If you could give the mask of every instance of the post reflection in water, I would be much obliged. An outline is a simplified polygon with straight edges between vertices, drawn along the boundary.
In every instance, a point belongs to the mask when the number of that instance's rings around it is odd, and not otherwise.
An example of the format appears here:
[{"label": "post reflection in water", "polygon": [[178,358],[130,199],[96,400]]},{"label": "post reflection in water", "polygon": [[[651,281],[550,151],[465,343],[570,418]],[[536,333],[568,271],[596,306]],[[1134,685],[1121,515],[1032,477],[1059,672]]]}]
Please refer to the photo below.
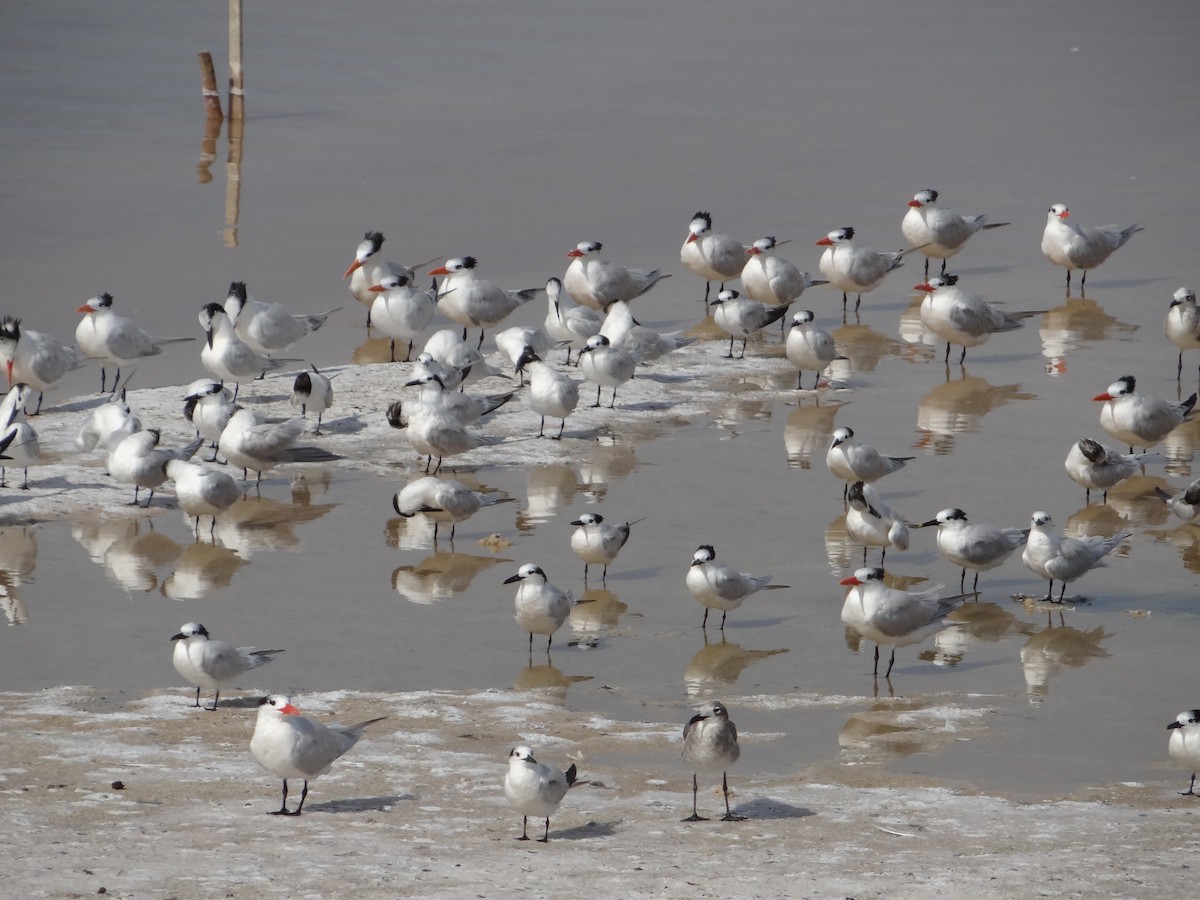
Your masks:
[{"label": "post reflection in water", "polygon": [[1043,316],[1039,331],[1043,347],[1043,355],[1046,359],[1045,372],[1058,377],[1066,372],[1068,353],[1080,348],[1085,342],[1102,341],[1112,333],[1131,334],[1137,330],[1138,326],[1122,322],[1105,312],[1095,300],[1083,297],[1068,297],[1063,305],[1051,309]]},{"label": "post reflection in water", "polygon": [[995,386],[981,378],[969,375],[964,367],[959,367],[961,378],[951,381],[951,372],[947,366],[945,383],[935,386],[921,398],[918,404],[917,428],[924,433],[914,446],[941,455],[953,452],[955,434],[977,431],[981,418],[1012,401],[1033,399],[1036,395],[1020,391],[1020,384]]},{"label": "post reflection in water", "polygon": [[725,640],[724,634],[719,642],[709,643],[708,634],[704,632],[704,645],[689,661],[683,675],[688,697],[702,696],[721,689],[736,682],[746,667],[759,660],[789,651],[785,648],[769,650],[747,650],[737,644]]},{"label": "post reflection in water", "polygon": [[31,578],[36,565],[37,547],[36,530],[26,526],[0,527],[0,605],[10,625],[25,624],[28,620],[28,612],[20,595],[22,584]]},{"label": "post reflection in water", "polygon": [[393,591],[411,602],[424,605],[443,601],[467,590],[477,575],[483,571],[499,563],[510,563],[514,560],[497,557],[476,556],[463,553],[437,551],[414,565],[399,566],[392,572],[391,581]]},{"label": "post reflection in water", "polygon": [[1109,656],[1099,644],[1110,635],[1100,626],[1085,632],[1066,625],[1063,613],[1057,612],[1058,625],[1054,624],[1055,612],[1047,612],[1047,627],[1032,635],[1020,651],[1020,658],[1024,673],[1029,701],[1035,704],[1042,702],[1049,693],[1049,680],[1064,667],[1079,668],[1092,659]]}]

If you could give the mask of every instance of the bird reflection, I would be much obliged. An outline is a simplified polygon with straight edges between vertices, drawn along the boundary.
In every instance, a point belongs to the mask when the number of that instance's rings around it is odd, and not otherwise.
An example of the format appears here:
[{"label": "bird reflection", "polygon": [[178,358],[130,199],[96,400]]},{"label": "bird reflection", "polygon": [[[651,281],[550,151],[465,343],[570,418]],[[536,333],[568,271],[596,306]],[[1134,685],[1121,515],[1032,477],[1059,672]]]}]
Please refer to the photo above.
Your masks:
[{"label": "bird reflection", "polygon": [[913,348],[911,354],[922,359],[936,359],[936,348],[940,346],[940,338],[926,327],[920,316],[920,312],[924,295],[920,295],[910,302],[909,306],[901,313],[898,332],[900,339],[907,345]]},{"label": "bird reflection", "polygon": [[[335,508],[337,504],[286,503],[257,495],[247,495],[233,504],[217,518],[215,534],[220,543],[247,559],[255,552],[294,549],[303,543],[295,533],[294,526],[320,519]],[[305,497],[305,492],[301,491],[298,496]]]},{"label": "bird reflection", "polygon": [[946,383],[935,386],[921,398],[918,405],[917,428],[924,433],[914,446],[942,455],[952,452],[955,434],[976,431],[983,416],[1012,401],[1032,399],[1035,395],[1019,390],[1019,384],[995,386],[983,379],[967,374],[965,367],[960,367],[961,377],[951,381],[950,367],[946,367]]},{"label": "bird reflection", "polygon": [[103,554],[102,564],[110,580],[127,591],[148,592],[158,587],[158,570],[172,565],[181,554],[183,549],[180,544],[153,529],[146,519],[125,520],[126,532],[108,545]]},{"label": "bird reflection", "polygon": [[853,554],[856,546],[851,539],[846,527],[846,515],[842,513],[827,525],[824,534],[827,559],[833,574],[840,574],[850,569],[854,566]]},{"label": "bird reflection", "polygon": [[357,365],[376,363],[388,363],[392,362],[390,339],[385,337],[379,338],[373,338],[369,337],[353,351],[351,357],[351,362]]},{"label": "bird reflection", "polygon": [[1143,526],[1161,526],[1169,520],[1169,509],[1154,493],[1156,487],[1161,489],[1169,486],[1162,478],[1148,476],[1134,475],[1108,491],[1106,502],[1127,523]]},{"label": "bird reflection", "polygon": [[784,429],[784,439],[789,468],[805,470],[811,469],[814,456],[823,463],[831,441],[837,413],[844,403],[834,402],[817,405],[800,405],[789,413]]},{"label": "bird reflection", "polygon": [[628,477],[637,467],[638,463],[632,446],[622,441],[614,441],[606,444],[602,443],[590,449],[577,461],[580,475],[580,486],[585,493],[597,498],[605,495],[609,483]]},{"label": "bird reflection", "polygon": [[1103,340],[1113,333],[1128,334],[1137,330],[1138,326],[1122,322],[1105,312],[1095,300],[1083,297],[1068,297],[1064,305],[1049,310],[1043,317],[1039,332],[1043,346],[1043,355],[1047,360],[1045,368],[1047,373],[1056,376],[1065,374],[1068,354],[1086,342]]},{"label": "bird reflection", "polygon": [[28,619],[28,612],[20,596],[20,587],[31,577],[36,564],[37,546],[35,529],[24,526],[0,528],[0,604],[10,625],[25,624]]},{"label": "bird reflection", "polygon": [[972,645],[979,643],[994,643],[1011,634],[1032,634],[1035,628],[1000,605],[988,602],[980,602],[960,606],[947,617],[949,621],[957,623],[955,627],[943,629],[934,635],[934,649],[932,660],[936,665],[955,666],[964,659]]},{"label": "bird reflection", "polygon": [[1054,613],[1048,613],[1048,623],[1046,627],[1032,635],[1019,652],[1026,682],[1028,699],[1032,703],[1040,703],[1048,695],[1050,678],[1058,673],[1063,666],[1077,668],[1094,658],[1109,656],[1099,644],[1109,636],[1101,626],[1085,632],[1066,625],[1061,611],[1058,616],[1059,625],[1054,625]]},{"label": "bird reflection", "polygon": [[922,728],[917,725],[900,724],[897,720],[897,713],[904,712],[891,702],[873,704],[869,710],[850,716],[838,735],[839,747],[845,750],[852,750],[867,758],[901,758],[929,748],[922,739]]},{"label": "bird reflection", "polygon": [[231,583],[234,573],[249,562],[232,550],[225,547],[205,542],[196,542],[185,547],[175,564],[174,571],[162,582],[161,593],[168,598],[179,600],[200,598],[216,590],[227,588]]},{"label": "bird reflection", "polygon": [[496,564],[512,562],[512,560],[498,557],[475,556],[461,553],[437,551],[414,565],[400,566],[392,572],[392,587],[399,594],[411,602],[425,605],[445,600],[466,590],[478,574]]},{"label": "bird reflection", "polygon": [[720,642],[710,643],[706,632],[703,647],[691,658],[684,672],[684,680],[689,697],[703,695],[735,683],[745,668],[760,659],[787,652],[787,649],[762,650],[748,650],[723,638]]},{"label": "bird reflection", "polygon": [[609,632],[617,628],[620,618],[628,609],[628,605],[619,600],[616,594],[604,588],[590,588],[583,591],[577,602],[572,606],[569,616],[569,623],[576,634],[592,634]]},{"label": "bird reflection", "polygon": [[[1069,516],[1063,525],[1063,535],[1081,539],[1092,536],[1110,537],[1130,525],[1117,510],[1109,504],[1085,506]],[[1128,544],[1124,543],[1113,552],[1113,556],[1122,557],[1128,556],[1130,551]]]},{"label": "bird reflection", "polygon": [[1167,473],[1179,477],[1192,477],[1192,461],[1200,445],[1200,420],[1191,420],[1184,423],[1174,429],[1167,435],[1159,449],[1164,455],[1166,459],[1165,469]]},{"label": "bird reflection", "polygon": [[580,484],[580,474],[574,465],[534,465],[526,468],[526,490],[527,500],[525,508],[517,514],[517,528],[523,532],[530,532],[538,525],[556,516],[564,509],[570,507]]},{"label": "bird reflection", "polygon": [[763,392],[771,389],[771,376],[765,373],[721,377],[713,381],[713,388],[722,394],[722,400],[711,408],[711,422],[729,430],[734,430],[744,422],[770,418],[773,403],[763,398]]},{"label": "bird reflection", "polygon": [[568,687],[575,683],[591,680],[593,676],[579,675],[568,676],[550,663],[538,665],[530,665],[520,671],[515,679],[514,688],[520,691],[535,691],[544,692],[549,700],[560,705],[565,705]]},{"label": "bird reflection", "polygon": [[1168,531],[1157,530],[1146,533],[1155,539],[1170,541],[1179,551],[1183,564],[1187,570],[1196,573],[1200,573],[1200,525],[1192,523],[1187,523]]},{"label": "bird reflection", "polygon": [[831,332],[840,353],[849,358],[852,370],[857,373],[874,371],[881,359],[888,356],[898,356],[908,353],[904,346],[886,335],[861,324],[844,324]]}]

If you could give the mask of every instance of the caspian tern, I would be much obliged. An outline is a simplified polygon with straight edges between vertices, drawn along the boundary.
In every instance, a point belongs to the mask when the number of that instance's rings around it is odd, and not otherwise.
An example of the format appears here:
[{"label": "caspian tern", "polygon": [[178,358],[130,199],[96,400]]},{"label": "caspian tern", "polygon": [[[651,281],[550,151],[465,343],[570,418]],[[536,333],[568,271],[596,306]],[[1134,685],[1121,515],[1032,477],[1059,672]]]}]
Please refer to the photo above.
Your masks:
[{"label": "caspian tern", "polygon": [[938,526],[936,540],[939,553],[955,565],[961,567],[960,590],[964,588],[967,568],[976,571],[972,591],[977,590],[979,573],[999,566],[1024,544],[1029,533],[1027,529],[1003,528],[986,524],[969,523],[964,511],[957,508],[947,508],[938,512],[935,518],[923,523],[921,527]]},{"label": "caspian tern", "polygon": [[318,314],[293,314],[281,303],[267,303],[248,297],[245,282],[231,282],[228,294],[223,306],[230,319],[234,322],[238,335],[255,351],[267,356],[285,351],[302,338],[322,327],[332,313],[338,311],[340,307]]},{"label": "caspian tern", "polygon": [[167,480],[166,466],[170,460],[189,460],[203,443],[203,438],[198,438],[181,448],[159,448],[161,434],[159,429],[152,428],[130,434],[108,450],[107,469],[115,482],[135,485],[135,495],[131,505],[138,505],[138,495],[141,488],[149,489],[149,494],[145,507],[149,508],[156,489]]},{"label": "caspian tern", "polygon": [[1080,283],[1081,291],[1085,283],[1087,271],[1100,265],[1117,249],[1124,245],[1132,236],[1144,228],[1135,224],[1123,228],[1115,224],[1093,228],[1069,224],[1065,220],[1071,216],[1066,205],[1056,202],[1049,209],[1041,243],[1041,251],[1053,264],[1067,268],[1067,290],[1069,294],[1072,269],[1083,269]]},{"label": "caspian tern", "polygon": [[806,288],[829,283],[824,280],[811,278],[810,273],[800,271],[794,264],[775,255],[774,249],[791,241],[778,242],[774,236],[766,236],[755,241],[745,252],[749,257],[742,269],[740,277],[745,294],[752,299],[764,304],[786,306],[798,300]]},{"label": "caspian tern", "polygon": [[1172,494],[1156,486],[1155,491],[1156,496],[1163,501],[1172,513],[1186,522],[1190,522],[1200,516],[1200,479],[1196,479],[1180,492]]},{"label": "caspian tern", "polygon": [[504,584],[520,583],[515,597],[516,619],[522,630],[529,633],[529,650],[532,655],[534,634],[547,635],[547,655],[549,652],[553,635],[568,618],[574,599],[571,590],[564,591],[549,582],[543,570],[537,564],[527,563],[521,566],[516,573],[505,580]]},{"label": "caspian tern", "polygon": [[803,371],[815,371],[813,390],[819,385],[821,372],[835,360],[846,359],[838,354],[833,337],[831,333],[814,325],[815,314],[810,310],[799,310],[792,314],[790,325],[785,343],[785,353],[787,360],[798,369],[797,390],[802,389]]},{"label": "caspian tern", "polygon": [[612,398],[608,408],[614,408],[617,388],[633,377],[637,362],[637,358],[627,351],[613,346],[607,337],[601,334],[596,334],[589,338],[581,351],[578,364],[585,378],[589,381],[597,385],[597,397],[593,407],[599,407],[602,386],[612,387]]},{"label": "caspian tern", "polygon": [[292,406],[301,406],[301,415],[306,416],[309,408],[318,414],[317,425],[314,434],[319,435],[324,411],[331,407],[333,400],[332,382],[330,377],[320,372],[315,365],[311,365],[311,371],[299,372],[294,380],[290,400]]},{"label": "caspian tern", "polygon": [[885,677],[889,677],[894,664],[896,648],[919,643],[946,625],[945,617],[974,593],[965,593],[940,599],[941,585],[924,591],[909,591],[887,586],[883,569],[865,567],[857,569],[854,575],[841,580],[840,584],[852,586],[845,599],[840,620],[867,639],[876,643],[873,674],[877,675],[880,644],[891,645],[891,655]]},{"label": "caspian tern", "polygon": [[201,352],[201,359],[206,369],[222,382],[231,381],[235,383],[233,400],[236,400],[241,383],[257,379],[266,372],[280,367],[284,362],[261,355],[241,339],[232,320],[220,304],[210,303],[204,306],[198,315],[199,320],[207,335],[207,342]]},{"label": "caspian tern", "polygon": [[663,275],[658,268],[648,272],[640,269],[633,269],[599,258],[598,254],[603,245],[595,241],[583,241],[565,255],[573,260],[567,268],[562,281],[567,293],[577,302],[593,309],[603,312],[615,301],[629,302],[647,292],[668,275]]},{"label": "caspian tern", "polygon": [[570,537],[570,545],[573,552],[585,563],[584,580],[586,585],[589,565],[596,564],[603,565],[602,583],[606,583],[607,568],[617,557],[629,538],[632,525],[643,520],[641,519],[619,525],[613,525],[605,522],[602,515],[594,513],[584,513],[570,523],[577,527]]},{"label": "caspian tern", "polygon": [[1194,787],[1197,772],[1200,768],[1200,710],[1189,710],[1181,712],[1166,728],[1171,732],[1168,744],[1168,752],[1174,761],[1191,773],[1188,791],[1180,792],[1183,796],[1195,796]]},{"label": "caspian tern", "polygon": [[857,481],[872,483],[901,468],[915,457],[897,457],[883,456],[872,447],[857,440],[854,431],[847,427],[839,427],[833,432],[832,442],[826,455],[827,467],[833,476],[846,482],[846,494],[850,483]]},{"label": "caspian tern", "polygon": [[868,547],[877,546],[882,550],[880,562],[884,562],[889,547],[904,551],[908,549],[910,537],[907,523],[882,501],[881,497],[874,487],[861,481],[856,481],[850,486],[847,497],[849,507],[846,517],[846,530],[851,539],[863,545],[863,561],[865,565]]},{"label": "caspian tern", "polygon": [[414,339],[430,324],[436,310],[437,289],[436,280],[430,289],[422,291],[412,285],[411,279],[405,274],[387,276],[378,283],[367,288],[375,297],[368,312],[373,326],[389,338],[390,361],[395,362],[395,343],[397,339],[408,339],[408,347],[403,363],[410,360]]},{"label": "caspian tern", "polygon": [[216,710],[221,689],[235,683],[238,678],[246,672],[273,661],[275,654],[282,653],[282,649],[262,650],[252,647],[237,648],[226,642],[212,639],[204,626],[194,622],[184,624],[171,639],[174,643],[173,666],[182,677],[196,686],[194,707],[201,708],[200,697],[201,688],[213,689],[215,693],[212,707],[202,707],[212,712]]},{"label": "caspian tern", "polygon": [[664,334],[642,325],[634,318],[628,304],[623,301],[615,301],[609,306],[599,332],[608,338],[613,346],[627,351],[640,362],[653,361],[669,353],[695,342],[696,338],[682,337],[680,330]]},{"label": "caspian tern", "polygon": [[5,315],[0,320],[0,358],[5,361],[9,386],[18,383],[25,383],[38,390],[38,404],[32,415],[39,415],[45,390],[57,384],[67,372],[84,365],[77,348],[64,346],[58,339],[49,334],[20,328],[21,319]]},{"label": "caspian tern", "polygon": [[888,273],[901,266],[903,257],[917,248],[891,253],[881,253],[869,248],[854,246],[855,228],[843,227],[829,232],[826,237],[816,241],[814,245],[826,247],[819,264],[821,271],[833,286],[843,291],[843,310],[845,314],[848,292],[857,293],[855,312],[859,309],[862,294],[875,289]]},{"label": "caspian tern", "polygon": [[915,248],[919,248],[926,257],[924,275],[928,280],[930,258],[942,259],[941,274],[945,273],[947,259],[958,253],[972,235],[981,230],[988,230],[1004,226],[1010,223],[988,223],[986,215],[963,216],[937,205],[940,192],[930,189],[920,190],[908,204],[908,209],[901,223],[901,230],[906,240]]},{"label": "caspian tern", "polygon": [[543,437],[545,419],[547,415],[560,418],[560,430],[552,439],[561,440],[566,418],[576,409],[579,399],[579,383],[542,361],[540,357],[527,347],[515,366],[518,371],[530,370],[530,381],[525,400],[532,411],[540,416],[539,437]]},{"label": "caspian tern", "polygon": [[106,390],[106,366],[116,366],[116,372],[113,378],[112,391],[115,392],[119,384],[121,367],[130,362],[160,354],[163,346],[195,340],[191,337],[161,340],[155,339],[129,319],[115,313],[112,308],[113,299],[110,293],[102,293],[78,307],[77,312],[85,314],[76,327],[76,343],[83,355],[100,363],[101,373],[101,394]]},{"label": "caspian tern", "polygon": [[564,772],[554,766],[536,761],[530,747],[523,745],[514,748],[509,755],[509,767],[503,782],[505,796],[514,810],[523,815],[523,832],[519,840],[529,840],[527,833],[527,820],[530,815],[545,819],[544,837],[538,841],[547,844],[549,821],[570,788],[576,782],[577,770],[574,763]]},{"label": "caspian tern", "polygon": [[378,285],[390,276],[403,276],[412,284],[416,271],[435,261],[431,259],[412,267],[381,259],[380,250],[385,239],[382,233],[367,231],[356,249],[354,260],[347,269],[343,278],[350,278],[349,289],[356,298],[367,307],[367,328],[372,326],[372,308],[377,294],[369,289],[373,286]]},{"label": "caspian tern", "polygon": [[1150,447],[1158,443],[1190,416],[1197,401],[1197,395],[1194,391],[1184,402],[1171,402],[1137,393],[1135,377],[1126,375],[1111,384],[1105,392],[1095,396],[1092,400],[1102,402],[1100,424],[1110,435],[1129,446],[1132,454],[1134,446]]},{"label": "caspian tern", "polygon": [[599,332],[605,319],[600,313],[588,307],[577,304],[566,294],[561,281],[557,278],[553,277],[548,280],[545,288],[548,300],[548,311],[544,323],[547,334],[554,340],[567,346],[567,364],[570,364],[571,349],[581,350],[588,338]]},{"label": "caspian tern", "polygon": [[718,609],[722,611],[720,630],[724,629],[727,613],[740,607],[747,597],[769,585],[773,576],[769,575],[758,576],[740,572],[730,566],[715,562],[715,551],[712,545],[702,545],[694,552],[685,580],[686,587],[695,599],[705,607],[702,629],[706,627],[707,619],[710,609]]},{"label": "caspian tern", "polygon": [[165,467],[167,477],[174,482],[177,501],[184,513],[195,520],[194,536],[198,537],[200,518],[205,515],[211,516],[210,536],[215,535],[216,517],[242,497],[242,493],[231,476],[223,471],[178,459],[167,460]]},{"label": "caspian tern", "polygon": [[413,480],[393,496],[392,505],[398,515],[407,519],[420,514],[434,522],[434,542],[436,546],[439,523],[449,522],[451,526],[450,540],[453,544],[457,523],[468,519],[481,508],[511,500],[496,493],[485,493],[473,490],[459,481],[426,476]]},{"label": "caspian tern", "polygon": [[697,773],[701,771],[714,773],[718,771],[722,772],[722,787],[726,808],[722,821],[743,821],[745,817],[735,815],[730,811],[727,771],[739,758],[740,750],[736,726],[729,718],[727,708],[720,701],[706,701],[684,727],[681,758],[693,771],[693,810],[691,815],[682,821],[707,821],[698,815],[697,806],[698,782]]},{"label": "caspian tern", "polygon": [[740,337],[743,342],[739,359],[743,358],[749,337],[759,333],[761,329],[782,318],[787,312],[788,306],[768,306],[752,299],[740,297],[739,292],[733,289],[722,289],[711,305],[714,323],[731,337],[728,351],[724,358],[733,359],[733,347],[735,339]]},{"label": "caspian tern", "polygon": [[1107,491],[1137,472],[1149,461],[1158,458],[1159,454],[1153,452],[1123,454],[1089,438],[1083,438],[1073,444],[1064,463],[1065,468],[1070,478],[1078,484],[1085,487],[1085,502],[1090,502],[1090,491],[1094,489],[1103,491],[1106,500]]},{"label": "caspian tern", "polygon": [[945,360],[949,359],[951,344],[957,344],[963,347],[959,362],[963,363],[968,348],[982,345],[993,333],[1015,330],[1024,326],[1023,319],[1045,313],[1032,311],[1007,314],[998,310],[981,297],[958,286],[958,276],[943,274],[929,279],[926,283],[915,285],[914,290],[925,292],[920,309],[920,319],[925,326],[947,342]]},{"label": "caspian tern", "polygon": [[707,211],[698,211],[688,225],[688,235],[680,250],[680,261],[691,271],[706,281],[704,300],[707,312],[712,281],[718,282],[719,290],[723,290],[726,282],[738,278],[745,264],[746,246],[729,235],[712,232],[712,216]]},{"label": "caspian tern", "polygon": [[[282,804],[272,815],[300,816],[308,791],[308,782],[327,772],[334,761],[348,751],[358,742],[367,726],[383,720],[386,716],[372,718],[350,726],[326,725],[304,717],[286,695],[273,695],[264,699],[259,709],[250,749],[257,762],[266,770],[283,779]],[[294,811],[287,810],[288,778],[304,780],[300,803]]]},{"label": "caspian tern", "polygon": [[1181,380],[1183,357],[1183,351],[1187,349],[1200,349],[1200,310],[1197,306],[1195,292],[1189,288],[1180,287],[1174,293],[1163,327],[1164,333],[1168,340],[1179,349],[1177,372],[1177,383]]},{"label": "caspian tern", "polygon": [[1126,530],[1107,538],[1097,535],[1079,539],[1062,536],[1053,531],[1050,514],[1037,510],[1031,517],[1031,529],[1021,558],[1025,565],[1036,575],[1047,580],[1049,584],[1046,601],[1053,602],[1052,589],[1054,581],[1062,581],[1062,588],[1057,602],[1062,603],[1067,584],[1081,577],[1093,568],[1106,565],[1104,558],[1133,533]]},{"label": "caspian tern", "polygon": [[477,274],[475,270],[477,262],[474,257],[467,256],[447,259],[442,266],[430,270],[428,274],[445,276],[439,290],[437,304],[443,315],[462,326],[465,341],[469,327],[480,327],[480,336],[477,347],[482,345],[485,329],[498,323],[537,294],[540,289],[528,289],[516,291],[503,290]]}]

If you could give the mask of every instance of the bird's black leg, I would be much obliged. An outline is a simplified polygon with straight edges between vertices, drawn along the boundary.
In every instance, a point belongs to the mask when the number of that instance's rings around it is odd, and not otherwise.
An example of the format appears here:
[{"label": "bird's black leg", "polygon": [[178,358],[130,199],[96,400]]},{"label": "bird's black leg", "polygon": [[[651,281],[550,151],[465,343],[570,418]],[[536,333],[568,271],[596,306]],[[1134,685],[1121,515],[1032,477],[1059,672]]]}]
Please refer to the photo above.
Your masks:
[{"label": "bird's black leg", "polygon": [[726,810],[726,814],[721,821],[744,821],[745,817],[732,814],[729,804],[729,791],[727,781],[727,774],[723,772],[723,782],[722,786],[725,799]]},{"label": "bird's black leg", "polygon": [[530,840],[527,834],[527,817],[523,815],[523,830],[522,835],[515,840],[526,841]]},{"label": "bird's black leg", "polygon": [[686,822],[707,821],[707,819],[698,815],[697,806],[698,782],[695,772],[693,775],[693,811],[691,816],[681,820]]},{"label": "bird's black leg", "polygon": [[544,843],[548,843],[548,832],[549,818],[547,817],[545,821],[544,835],[542,839],[539,839],[539,842]]}]

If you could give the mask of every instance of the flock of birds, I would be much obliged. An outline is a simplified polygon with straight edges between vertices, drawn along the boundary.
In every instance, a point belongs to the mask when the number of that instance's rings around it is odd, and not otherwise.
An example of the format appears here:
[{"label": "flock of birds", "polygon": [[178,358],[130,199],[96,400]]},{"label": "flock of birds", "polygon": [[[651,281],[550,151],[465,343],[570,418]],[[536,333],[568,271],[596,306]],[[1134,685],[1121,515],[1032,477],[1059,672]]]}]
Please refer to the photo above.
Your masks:
[{"label": "flock of birds", "polygon": [[[427,460],[424,473],[393,495],[393,507],[400,516],[424,515],[453,529],[481,508],[505,500],[438,476],[442,460],[501,440],[471,427],[519,395],[540,420],[559,419],[556,441],[581,399],[581,383],[571,376],[571,359],[602,405],[604,388],[610,389],[609,408],[641,364],[664,356],[696,340],[680,332],[661,333],[639,324],[628,305],[671,275],[633,269],[600,258],[601,243],[585,240],[569,251],[565,275],[546,282],[547,313],[542,328],[510,327],[493,335],[499,356],[522,387],[494,395],[468,393],[465,386],[500,372],[481,352],[485,334],[543,290],[505,290],[480,276],[475,257],[452,257],[423,273],[434,279],[427,289],[416,283],[429,262],[409,267],[382,258],[383,234],[367,232],[345,274],[352,295],[367,307],[368,324],[388,338],[391,361],[412,362],[408,385],[418,391],[390,405],[385,416]],[[0,460],[26,469],[39,461],[38,437],[28,419],[40,413],[43,392],[87,360],[101,365],[101,393],[109,392],[75,439],[80,452],[102,451],[113,480],[150,493],[171,480],[180,508],[195,519],[219,516],[244,493],[224,467],[261,474],[284,462],[337,458],[319,447],[299,445],[333,403],[332,378],[311,366],[295,375],[291,398],[302,414],[278,423],[236,403],[241,386],[298,361],[286,355],[337,310],[307,316],[250,297],[243,282],[233,282],[224,304],[207,303],[197,315],[205,333],[200,358],[212,376],[190,384],[181,399],[198,436],[180,448],[160,447],[160,429],[143,427],[120,386],[120,370],[187,338],[160,341],[114,311],[109,293],[84,303],[74,348],[7,316],[0,320],[0,350],[12,388],[0,405]],[[1005,225],[941,208],[936,190],[922,190],[910,201],[901,228],[910,248],[884,254],[857,244],[853,227],[837,228],[821,239],[820,280],[777,255],[784,242],[768,236],[748,244],[714,231],[710,213],[698,212],[689,223],[679,261],[705,282],[704,304],[713,324],[730,338],[726,357],[778,321],[785,330],[784,349],[802,390],[805,371],[820,377],[839,356],[832,334],[816,326],[813,311],[792,308],[808,288],[827,283],[858,304],[912,253],[926,257],[920,314],[924,326],[963,353],[1039,312],[1003,312],[961,286],[945,266],[978,232]],[[1103,562],[1132,533],[1074,538],[1057,533],[1047,512],[1033,512],[1028,530],[973,523],[960,508],[944,508],[929,522],[908,523],[889,508],[874,485],[909,461],[881,453],[844,426],[835,431],[825,459],[830,473],[844,484],[847,532],[864,547],[864,566],[848,577],[841,621],[875,644],[876,676],[881,646],[890,647],[889,678],[897,648],[917,643],[948,624],[947,615],[977,592],[979,573],[999,566],[1020,549],[1023,563],[1048,584],[1046,601]],[[1156,456],[1150,450],[1191,415],[1197,395],[1178,403],[1139,394],[1133,376],[1123,376],[1094,398],[1102,405],[1101,425],[1122,447],[1112,449],[1089,437],[1075,443],[1065,463],[1069,476],[1088,491],[1106,492]],[[276,814],[299,815],[311,781],[356,743],[375,718],[346,727],[307,720],[287,696],[272,695],[261,705],[250,749],[258,763],[283,780],[283,802]],[[282,651],[240,648],[211,639],[204,626],[188,622],[175,637],[174,665],[199,690],[219,691]],[[1081,280],[1142,229],[1138,225],[1089,228],[1072,224],[1066,205],[1049,208],[1041,246],[1045,257]],[[696,819],[697,772],[721,772],[727,820],[732,820],[726,771],[739,757],[737,730],[722,702],[708,701],[683,729],[683,758],[693,771],[692,821]],[[889,549],[908,549],[909,527],[937,527],[937,551],[962,570],[959,594],[894,587],[881,565]],[[548,820],[578,776],[535,759],[531,747],[512,749],[503,791],[522,819],[524,840],[530,815]],[[696,549],[684,583],[705,611],[721,610],[721,624],[755,592],[784,586],[717,561],[713,546]],[[551,583],[540,565],[526,562],[505,583],[516,584],[516,619],[523,632],[547,637],[546,651],[571,611],[573,595]],[[575,520],[570,545],[586,567],[603,566],[603,579],[637,523],[614,524],[588,512]],[[1200,348],[1200,317],[1193,292],[1181,287],[1171,303],[1163,331],[1180,351]],[[1200,765],[1200,711],[1191,711],[1170,724],[1169,754],[1194,772]],[[1172,512],[1189,522],[1200,514],[1199,480],[1177,494],[1159,493]],[[413,361],[414,343],[440,314],[456,326],[434,333]],[[299,806],[287,809],[288,779],[304,779]],[[207,440],[214,450],[206,466],[190,461]],[[880,567],[865,566],[869,547],[881,548]],[[941,259],[941,272],[929,276],[929,261]],[[564,364],[549,359],[555,350],[567,352]]]}]

